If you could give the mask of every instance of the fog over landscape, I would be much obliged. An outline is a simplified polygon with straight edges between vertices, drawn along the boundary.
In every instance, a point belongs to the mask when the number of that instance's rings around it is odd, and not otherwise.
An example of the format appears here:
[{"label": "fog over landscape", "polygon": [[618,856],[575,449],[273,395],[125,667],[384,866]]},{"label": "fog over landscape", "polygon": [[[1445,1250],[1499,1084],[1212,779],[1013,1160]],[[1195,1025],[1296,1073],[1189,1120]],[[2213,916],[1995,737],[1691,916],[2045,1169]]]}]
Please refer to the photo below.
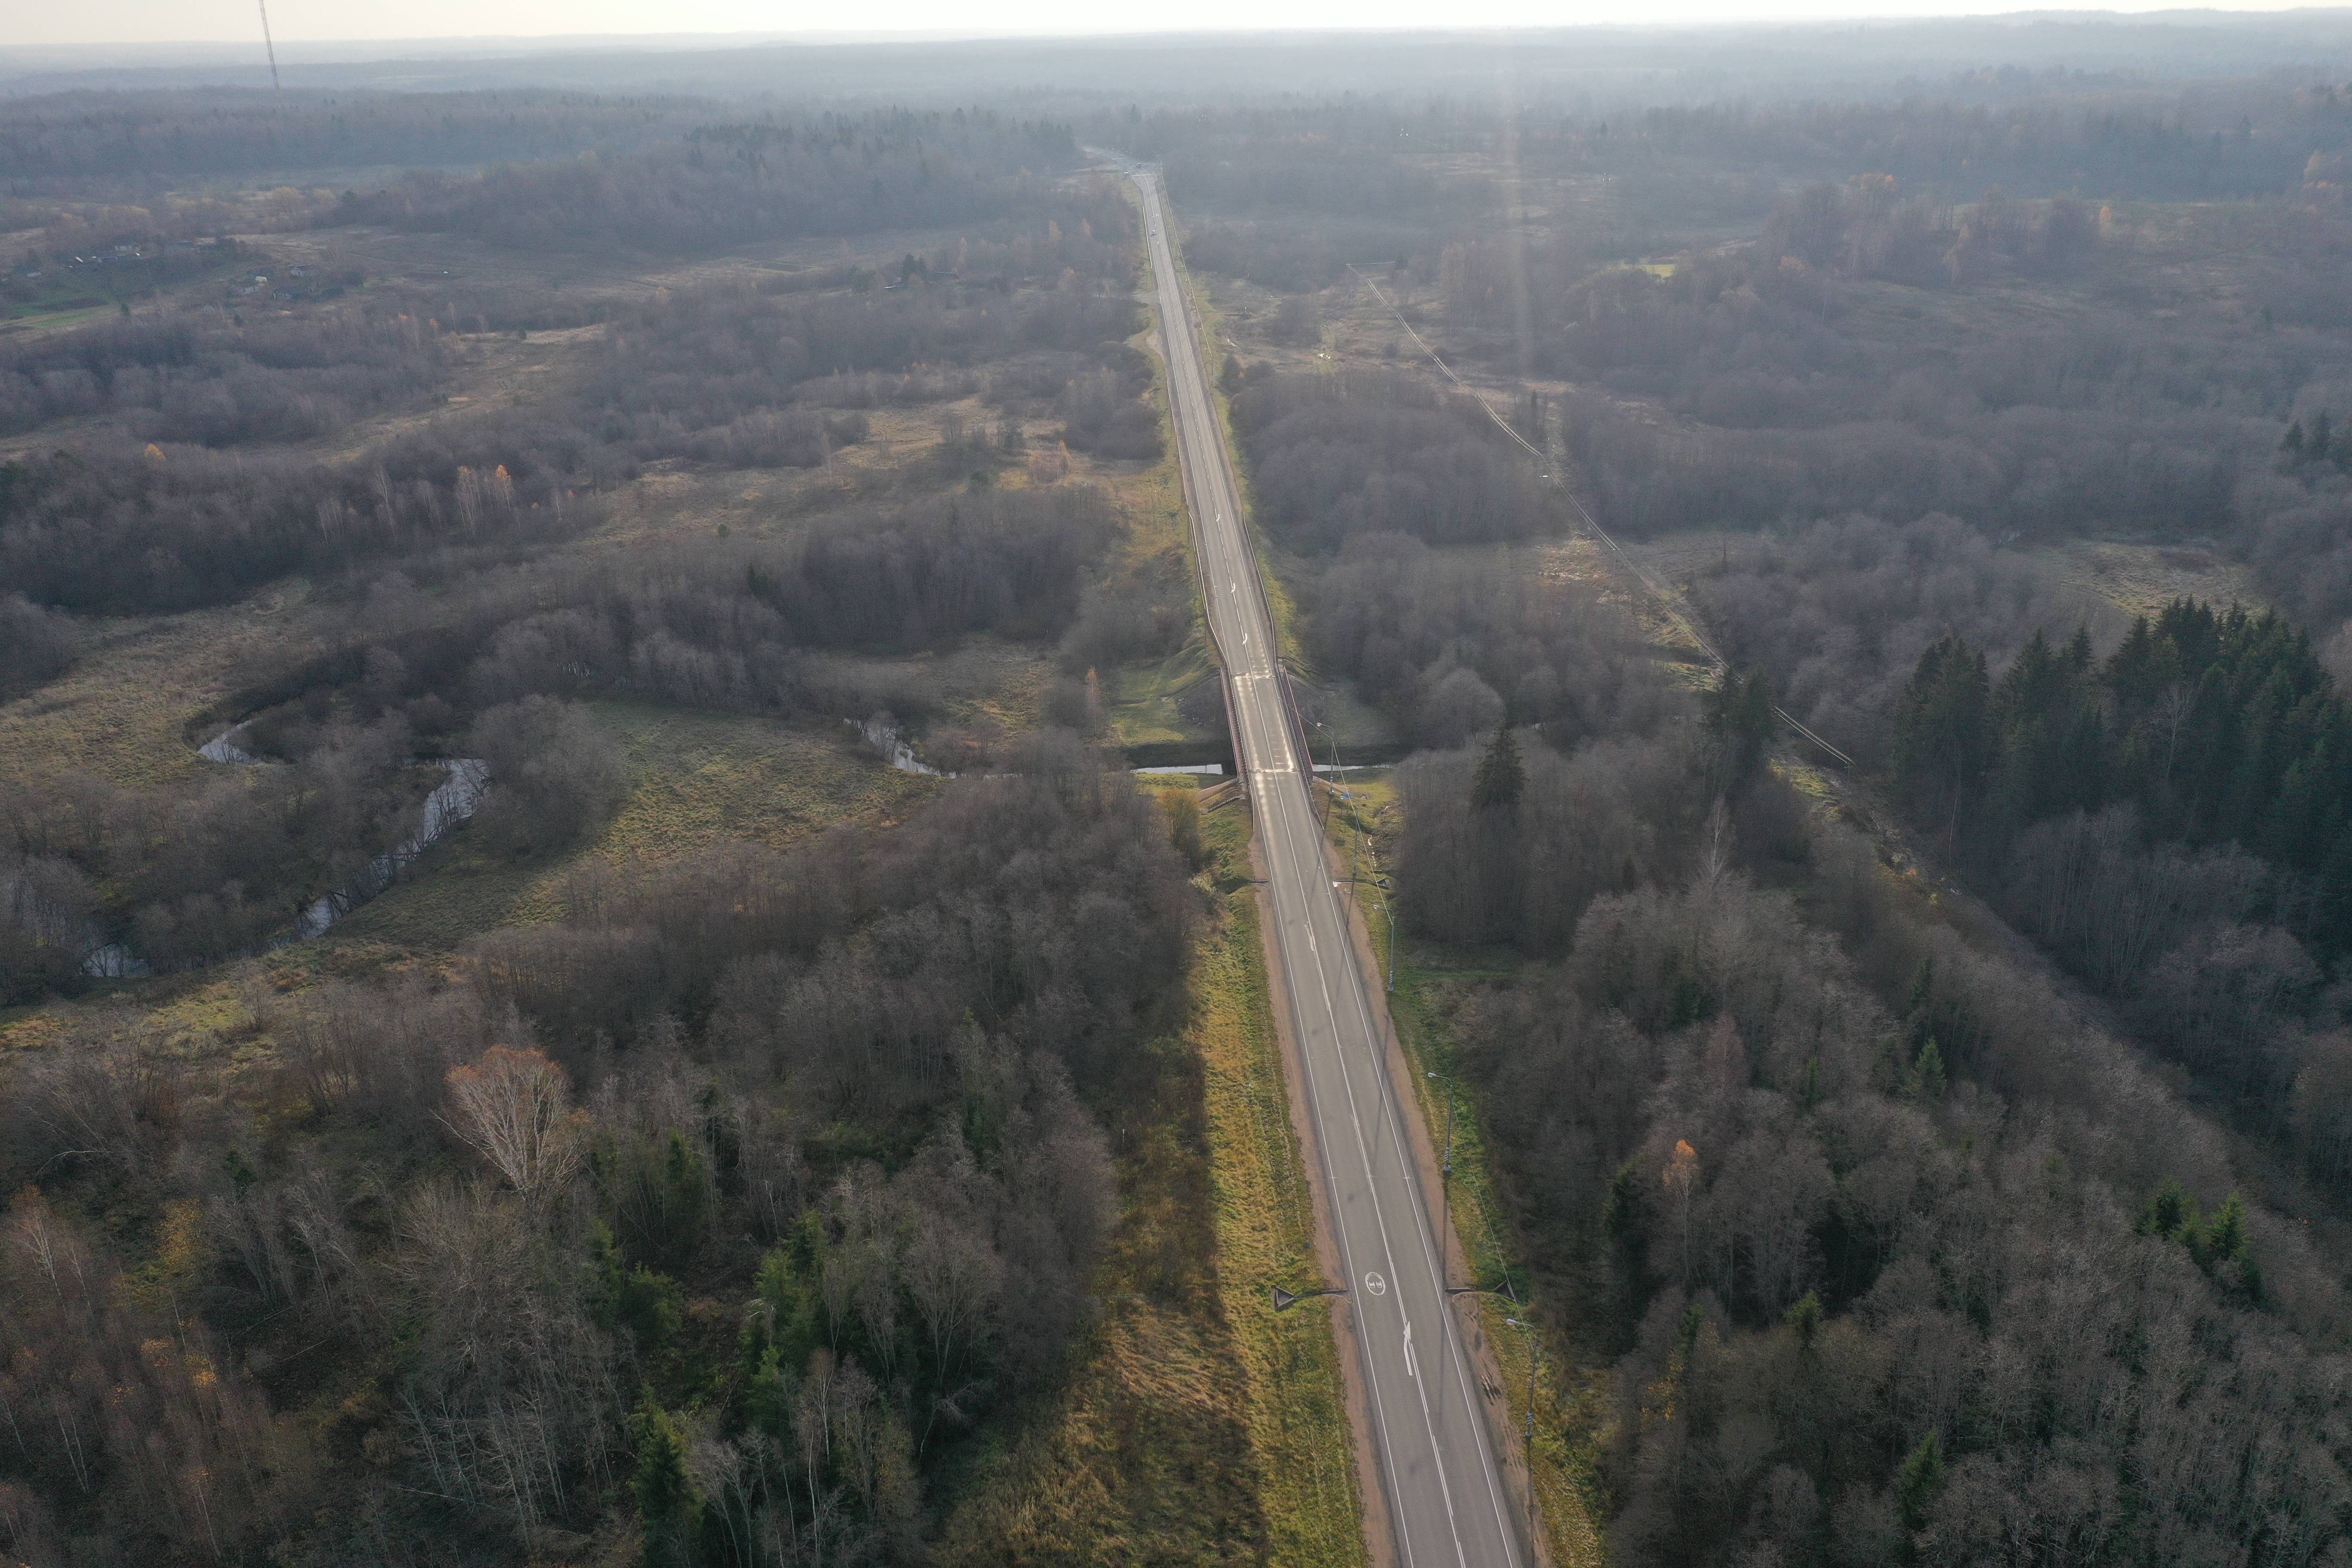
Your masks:
[{"label": "fog over landscape", "polygon": [[7,28],[0,61],[0,1556],[52,1565],[1539,1564],[1741,1568],[2352,1563],[2352,11],[1464,11],[948,12],[824,19],[641,7],[202,12],[114,2]]}]

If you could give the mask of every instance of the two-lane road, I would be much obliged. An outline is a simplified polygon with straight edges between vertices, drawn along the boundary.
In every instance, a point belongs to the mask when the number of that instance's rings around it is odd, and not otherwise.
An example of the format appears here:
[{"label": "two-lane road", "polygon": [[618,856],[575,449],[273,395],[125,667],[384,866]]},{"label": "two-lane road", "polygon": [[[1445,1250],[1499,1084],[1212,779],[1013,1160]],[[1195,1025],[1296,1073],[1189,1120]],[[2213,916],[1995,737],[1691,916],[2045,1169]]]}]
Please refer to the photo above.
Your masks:
[{"label": "two-lane road", "polygon": [[1515,1568],[1528,1558],[1481,1408],[1471,1360],[1444,1290],[1444,1266],[1386,1057],[1390,1049],[1351,938],[1349,909],[1330,873],[1283,685],[1273,633],[1173,258],[1156,171],[1129,166],[1143,197],[1179,449],[1196,513],[1202,586],[1213,633],[1226,663],[1237,749],[1261,837],[1286,1007],[1303,1066],[1304,1088],[1349,1292],[1381,1478],[1399,1562],[1406,1568]]}]

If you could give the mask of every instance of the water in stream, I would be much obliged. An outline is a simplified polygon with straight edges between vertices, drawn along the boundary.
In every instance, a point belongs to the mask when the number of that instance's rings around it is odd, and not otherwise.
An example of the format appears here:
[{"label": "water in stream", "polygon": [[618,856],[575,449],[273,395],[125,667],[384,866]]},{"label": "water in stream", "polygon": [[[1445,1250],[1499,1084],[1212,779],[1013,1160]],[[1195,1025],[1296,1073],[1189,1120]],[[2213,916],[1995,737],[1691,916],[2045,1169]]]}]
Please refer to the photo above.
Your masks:
[{"label": "water in stream", "polygon": [[[426,798],[417,831],[394,849],[374,858],[356,878],[318,897],[299,914],[293,929],[267,943],[265,951],[316,938],[353,910],[390,887],[426,849],[478,811],[489,782],[489,765],[482,759],[460,758],[443,763],[448,775]],[[82,963],[82,973],[94,978],[143,978],[151,973],[149,965],[121,942],[110,942],[94,947]],[[270,765],[236,743],[243,725],[224,731],[198,750],[208,761],[235,765]]]}]

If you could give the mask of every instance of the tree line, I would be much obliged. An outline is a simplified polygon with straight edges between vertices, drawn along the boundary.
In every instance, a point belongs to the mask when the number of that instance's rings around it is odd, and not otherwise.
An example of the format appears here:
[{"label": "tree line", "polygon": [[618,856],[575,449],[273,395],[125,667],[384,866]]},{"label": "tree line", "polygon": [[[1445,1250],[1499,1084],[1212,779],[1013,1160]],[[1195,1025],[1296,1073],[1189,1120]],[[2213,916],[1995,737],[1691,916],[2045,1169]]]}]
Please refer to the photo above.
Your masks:
[{"label": "tree line", "polygon": [[[583,419],[599,438],[652,459],[685,448],[704,455],[696,439],[705,434],[725,443],[706,455],[723,459],[759,452],[751,433],[804,398],[830,403],[858,402],[856,377],[873,373],[914,373],[906,402],[995,389],[992,378],[940,382],[942,368],[1033,355],[1061,374],[1054,395],[1082,450],[1110,441],[1116,424],[1131,447],[1139,436],[1129,425],[1157,421],[1139,398],[1150,372],[1122,342],[1136,328],[1133,300],[1096,290],[1117,252],[1086,236],[1088,256],[1065,258],[1059,246],[1035,247],[1032,254],[1071,280],[1066,288],[1011,293],[920,281],[919,275],[890,294],[767,295],[747,286],[679,291],[612,321],[604,361],[583,395]],[[1073,263],[1088,265],[1083,283]]]},{"label": "tree line", "polygon": [[1363,696],[1388,710],[1398,733],[1418,746],[1444,750],[1492,733],[1500,724],[1538,725],[1563,750],[1591,735],[1653,728],[1665,703],[1654,668],[1625,655],[1640,639],[1635,626],[1586,586],[1549,575],[1533,553],[1447,552],[1402,533],[1357,534],[1305,574],[1306,634],[1318,671],[1348,678]]},{"label": "tree line", "polygon": [[1565,531],[1565,505],[1492,426],[1472,399],[1439,395],[1412,378],[1392,374],[1313,376],[1249,369],[1230,359],[1223,374],[1261,523],[1284,544],[1301,551],[1329,551],[1358,534],[1406,534],[1433,545],[1486,543]]},{"label": "tree line", "polygon": [[1467,1001],[1455,1020],[1464,1064],[1478,1082],[1512,1202],[1562,1333],[1613,1323],[1601,1443],[1612,1552],[1631,1562],[1965,1563],[2011,1554],[2021,1541],[2086,1562],[2217,1561],[2252,1552],[2286,1562],[2321,1562],[2341,1542],[2343,1399],[2334,1391],[2330,1342],[2345,1310],[2340,1286],[2304,1230],[2241,1194],[2222,1139],[2031,976],[1965,942],[1888,889],[1867,846],[1832,832],[1814,841],[1803,907],[1726,864],[1595,898],[1563,963]]},{"label": "tree line", "polygon": [[[188,607],[221,600],[295,570],[334,571],[368,557],[569,536],[595,514],[593,496],[666,458],[730,466],[814,466],[866,433],[861,417],[799,407],[804,397],[853,405],[964,395],[986,384],[945,383],[939,368],[1001,355],[1043,355],[1060,374],[1041,395],[1023,397],[1009,381],[1001,405],[1065,415],[1073,446],[1127,456],[1150,455],[1148,372],[1120,341],[1132,327],[1134,304],[1078,279],[1076,266],[1122,266],[1110,244],[1071,230],[1076,247],[1056,243],[1053,220],[1027,255],[1060,263],[1066,287],[1010,296],[941,283],[875,295],[766,293],[728,287],[684,292],[614,320],[603,363],[575,405],[442,418],[340,463],[275,452],[228,460],[205,447],[139,446],[132,433],[101,434],[80,447],[0,463],[0,569],[33,601],[82,612]],[[337,312],[257,328],[135,324],[64,334],[23,351],[27,372],[16,381],[29,418],[78,409],[128,406],[131,430],[230,441],[309,435],[347,420],[361,402],[416,394],[448,363],[447,323]],[[254,349],[275,355],[278,368],[242,363]]]},{"label": "tree line", "polygon": [[0,117],[0,177],[37,189],[81,192],[116,181],[132,188],[196,178],[276,172],[425,167],[571,155],[587,148],[625,149],[679,134],[719,108],[710,100],[667,95],[613,98],[536,88],[449,92],[318,91],[299,89],[281,92],[213,89],[118,93],[79,91],[14,98]]},{"label": "tree line", "polygon": [[2343,92],[2329,85],[2267,80],[2208,80],[2165,87],[2020,74],[2008,91],[1962,76],[1895,99],[1654,105],[1603,120],[1588,114],[1534,119],[1520,135],[1519,156],[1533,166],[1556,174],[1606,170],[1632,182],[1673,175],[1677,165],[1733,163],[1765,169],[1785,180],[1843,176],[1864,168],[1927,187],[1946,199],[1970,199],[1990,186],[2049,197],[2074,191],[2137,201],[2208,201],[2299,195],[2310,162],[2352,143],[2352,119]]},{"label": "tree line", "polygon": [[1904,693],[1895,732],[1895,775],[1916,812],[1990,879],[2006,911],[2097,988],[2124,1000],[2151,1041],[2239,1103],[2321,1176],[2344,1175],[2338,1010],[2322,978],[2346,942],[2342,700],[2305,637],[2278,616],[2181,600],[2136,621],[2115,652],[2101,660],[2084,636],[2058,646],[2036,634],[1994,682],[1980,652],[1950,637],[1927,649]]},{"label": "tree line", "polygon": [[447,367],[446,338],[433,324],[409,315],[346,310],[299,317],[259,316],[249,325],[226,310],[208,309],[168,315],[147,315],[35,339],[0,352],[0,431],[20,434],[56,419],[117,415],[134,439],[217,447],[248,442],[301,440],[341,429],[360,415],[416,400],[438,384]]},{"label": "tree line", "polygon": [[424,169],[367,193],[346,193],[334,221],[464,234],[516,248],[578,247],[678,253],[805,236],[949,226],[984,218],[1035,200],[1048,181],[1081,161],[1068,126],[1017,120],[984,109],[940,112],[894,109],[785,121],[715,121],[641,151],[493,167],[468,179]]},{"label": "tree line", "polygon": [[2179,600],[2134,621],[2055,587],[2043,573],[1951,519],[1927,519],[1903,530],[1853,518],[1783,536],[1727,543],[1693,585],[1727,653],[1798,715],[1891,779],[1911,820],[1937,856],[1970,877],[2008,920],[2117,1005],[2138,1037],[2186,1067],[2316,1176],[2342,1179],[2342,1076],[2335,1062],[2342,1018],[2324,976],[2345,943],[2338,767],[2342,700],[2308,636],[2279,614]]},{"label": "tree line", "polygon": [[842,509],[777,542],[707,540],[606,560],[565,556],[478,568],[464,561],[413,562],[351,588],[348,635],[324,654],[265,670],[224,704],[224,717],[254,718],[257,727],[329,695],[364,712],[398,711],[420,728],[444,733],[467,708],[536,695],[632,695],[688,706],[793,716],[861,719],[883,706],[909,720],[929,711],[916,678],[880,687],[854,679],[825,654],[940,651],[978,632],[1049,643],[1067,632],[1095,583],[1118,523],[1106,496],[1089,486],[1055,486],[1025,490],[991,489]]}]

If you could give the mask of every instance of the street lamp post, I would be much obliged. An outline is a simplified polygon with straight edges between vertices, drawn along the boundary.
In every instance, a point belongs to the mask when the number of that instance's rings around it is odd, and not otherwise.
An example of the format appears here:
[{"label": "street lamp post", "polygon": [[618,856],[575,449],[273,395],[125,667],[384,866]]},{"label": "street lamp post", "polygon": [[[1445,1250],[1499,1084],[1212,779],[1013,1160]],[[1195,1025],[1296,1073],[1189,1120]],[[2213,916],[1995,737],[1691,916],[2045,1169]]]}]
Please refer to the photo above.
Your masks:
[{"label": "street lamp post", "polygon": [[1397,988],[1397,912],[1388,907],[1388,897],[1381,898],[1381,919],[1388,922],[1388,989],[1392,995]]},{"label": "street lamp post", "polygon": [[1443,1081],[1446,1087],[1447,1115],[1444,1153],[1442,1161],[1442,1179],[1450,1189],[1451,1149],[1453,1140],[1454,1107],[1453,1077],[1432,1070],[1425,1073],[1428,1078]]},{"label": "street lamp post", "polygon": [[[1387,897],[1388,880],[1376,876],[1370,880],[1383,890],[1381,906],[1386,926],[1387,960],[1384,990],[1391,994],[1395,987],[1395,919]],[[1336,732],[1320,720],[1308,721],[1325,732],[1330,742],[1334,780],[1331,789],[1335,795],[1339,788],[1337,781],[1342,771],[1339,749]],[[1350,842],[1349,880],[1364,880],[1358,874],[1358,844]],[[1359,837],[1369,837],[1359,818]]]},{"label": "street lamp post", "polygon": [[[1454,1082],[1450,1076],[1425,1069],[1425,1077],[1445,1083],[1447,1110],[1446,1129],[1441,1164],[1441,1259],[1444,1273],[1450,1278],[1450,1257],[1452,1226],[1450,1201],[1451,1155],[1454,1117]],[[1451,1295],[1464,1292],[1450,1289],[1447,1293]]]},{"label": "street lamp post", "polygon": [[[1339,772],[1338,742],[1335,733],[1321,720],[1308,721],[1316,729],[1324,732],[1330,744],[1332,756],[1333,780],[1328,788],[1336,792]],[[1310,749],[1307,760],[1310,793],[1314,769],[1314,762]],[[1330,813],[1329,802],[1326,799],[1325,822],[1328,829]],[[1350,875],[1353,876],[1353,849],[1351,846]]]}]

